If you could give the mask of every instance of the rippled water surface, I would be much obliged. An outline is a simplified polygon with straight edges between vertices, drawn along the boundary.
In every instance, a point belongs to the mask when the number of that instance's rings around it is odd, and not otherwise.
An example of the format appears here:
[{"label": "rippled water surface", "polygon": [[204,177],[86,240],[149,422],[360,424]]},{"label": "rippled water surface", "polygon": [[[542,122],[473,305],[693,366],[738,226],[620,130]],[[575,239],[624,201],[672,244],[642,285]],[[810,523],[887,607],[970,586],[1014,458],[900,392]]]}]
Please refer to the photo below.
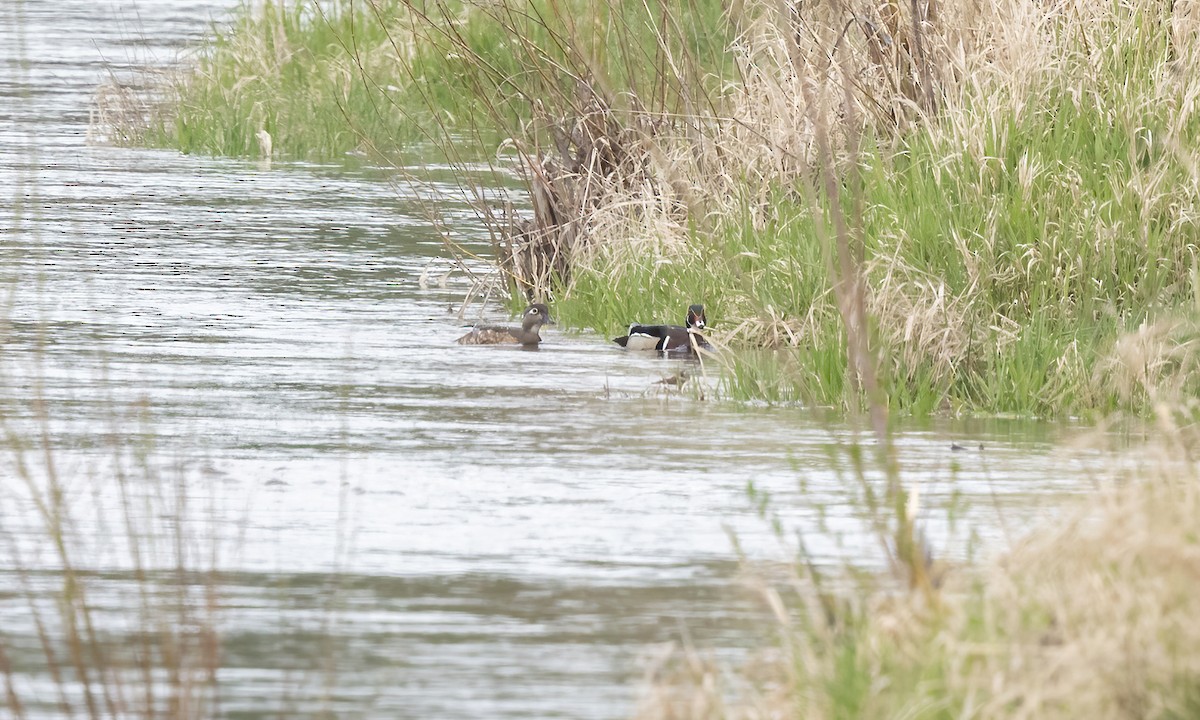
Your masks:
[{"label": "rippled water surface", "polygon": [[[102,632],[134,638],[126,615],[136,566],[169,569],[177,548],[127,541],[132,528],[187,527],[188,553],[202,567],[222,567],[216,604],[222,636],[221,714],[289,718],[329,707],[341,717],[484,718],[616,718],[630,713],[642,656],[650,645],[684,637],[731,660],[771,635],[771,623],[750,591],[738,588],[732,534],[752,559],[787,557],[745,491],[749,481],[768,492],[787,529],[801,529],[822,562],[878,562],[877,542],[863,530],[858,484],[843,460],[853,429],[798,408],[750,408],[694,399],[656,383],[679,363],[625,353],[601,337],[554,327],[538,352],[453,345],[466,323],[454,314],[468,286],[462,277],[422,284],[421,275],[444,252],[425,210],[401,179],[378,168],[207,159],[88,143],[89,106],[98,82],[142,62],[170,62],[232,4],[218,0],[117,2],[17,0],[0,5],[0,248],[4,325],[0,340],[4,458],[1,624],[20,688],[47,717],[57,696],[31,614],[59,585],[62,557],[35,502],[54,479],[66,488],[69,558],[92,577],[89,599]],[[1040,515],[1046,497],[1087,487],[1079,467],[1049,455],[1045,427],[995,421],[903,427],[899,441],[906,480],[920,489],[929,535],[939,553],[961,558],[973,545],[987,550]],[[486,254],[487,239],[467,206],[446,199],[437,210],[464,243]],[[951,439],[986,450],[950,453]],[[487,319],[505,320],[503,308],[490,307]]]}]

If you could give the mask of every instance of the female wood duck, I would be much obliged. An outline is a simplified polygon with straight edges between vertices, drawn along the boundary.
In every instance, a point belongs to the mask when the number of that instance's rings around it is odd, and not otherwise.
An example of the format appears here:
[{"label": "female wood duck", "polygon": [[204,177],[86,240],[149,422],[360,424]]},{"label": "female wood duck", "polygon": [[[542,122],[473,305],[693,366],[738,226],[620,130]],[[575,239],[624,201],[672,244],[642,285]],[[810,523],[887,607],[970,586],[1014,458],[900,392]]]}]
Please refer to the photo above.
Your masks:
[{"label": "female wood duck", "polygon": [[455,342],[464,345],[503,344],[517,344],[528,347],[536,347],[541,340],[539,330],[543,324],[554,324],[546,304],[537,303],[529,306],[523,312],[522,328],[502,326],[477,326]]},{"label": "female wood duck", "polygon": [[706,323],[704,309],[701,304],[693,304],[688,309],[685,327],[665,325],[650,325],[630,324],[627,336],[615,338],[614,342],[628,349],[637,350],[654,350],[666,352],[692,352],[695,347],[707,348],[708,344],[698,331],[703,329]]}]

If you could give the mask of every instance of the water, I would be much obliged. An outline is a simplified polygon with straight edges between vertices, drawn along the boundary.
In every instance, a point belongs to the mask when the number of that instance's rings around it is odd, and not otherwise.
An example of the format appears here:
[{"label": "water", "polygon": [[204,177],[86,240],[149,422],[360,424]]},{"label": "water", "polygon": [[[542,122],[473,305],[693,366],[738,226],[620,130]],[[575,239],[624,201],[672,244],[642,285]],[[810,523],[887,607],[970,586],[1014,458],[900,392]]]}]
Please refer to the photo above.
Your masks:
[{"label": "water", "polygon": [[[624,717],[632,708],[640,658],[653,644],[684,638],[733,662],[772,635],[771,621],[751,590],[737,584],[732,535],[752,560],[783,560],[788,554],[746,495],[748,481],[767,492],[788,533],[801,529],[819,562],[878,564],[878,544],[862,522],[861,486],[843,461],[855,429],[800,408],[750,408],[694,399],[656,384],[680,363],[626,353],[599,337],[552,327],[539,352],[453,345],[465,324],[453,312],[468,289],[462,276],[429,287],[420,276],[445,251],[414,189],[386,171],[360,165],[254,164],[88,144],[88,107],[98,81],[146,61],[169,62],[228,7],[224,1],[17,2],[0,5],[0,249],[5,325],[0,336],[0,405],[8,447],[3,461],[0,621],[19,690],[32,717],[51,717],[57,694],[32,619],[36,608],[53,630],[63,559],[35,506],[53,480],[65,486],[68,556],[88,578],[88,600],[106,642],[133,644],[138,620],[161,599],[140,596],[139,586],[204,609],[206,580],[171,572],[181,553],[194,568],[222,568],[213,620],[221,630],[221,715],[302,717],[327,708],[341,717]],[[906,427],[899,437],[905,480],[921,491],[926,529],[939,554],[953,558],[997,548],[1054,506],[1045,499],[1087,488],[1087,468],[1048,453],[1054,431],[1031,422],[941,422]],[[467,207],[448,193],[435,210],[471,249],[487,252],[486,236]],[[986,450],[950,453],[952,439]],[[159,571],[138,584],[134,566]],[[67,693],[80,703],[79,686],[67,677]]]}]

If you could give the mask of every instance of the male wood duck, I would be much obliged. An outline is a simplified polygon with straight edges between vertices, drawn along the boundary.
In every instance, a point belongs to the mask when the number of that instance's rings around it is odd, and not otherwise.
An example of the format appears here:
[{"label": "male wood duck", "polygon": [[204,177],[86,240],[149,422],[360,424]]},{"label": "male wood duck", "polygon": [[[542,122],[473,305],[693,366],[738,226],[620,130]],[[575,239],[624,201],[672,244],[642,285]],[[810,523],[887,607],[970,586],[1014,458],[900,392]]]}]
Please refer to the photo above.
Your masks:
[{"label": "male wood duck", "polygon": [[614,342],[628,349],[637,350],[654,350],[666,352],[692,352],[695,347],[707,348],[708,344],[698,331],[703,329],[706,323],[704,309],[701,304],[693,304],[688,309],[685,327],[665,325],[650,325],[630,324],[627,336],[615,338]]},{"label": "male wood duck", "polygon": [[458,344],[467,345],[502,344],[517,344],[528,347],[536,347],[541,340],[539,330],[543,324],[555,324],[545,304],[538,303],[528,306],[523,313],[522,327],[518,328],[503,326],[477,326],[456,341]]}]

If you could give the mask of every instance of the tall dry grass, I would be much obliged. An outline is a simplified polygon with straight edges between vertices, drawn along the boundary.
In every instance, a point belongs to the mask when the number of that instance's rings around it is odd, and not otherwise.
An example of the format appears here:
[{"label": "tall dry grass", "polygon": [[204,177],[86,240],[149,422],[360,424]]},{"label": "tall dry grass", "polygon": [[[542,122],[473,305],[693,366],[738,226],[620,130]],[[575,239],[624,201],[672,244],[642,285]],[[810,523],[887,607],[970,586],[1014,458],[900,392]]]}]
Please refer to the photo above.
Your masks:
[{"label": "tall dry grass", "polygon": [[[146,463],[145,448],[130,448],[116,441],[88,464],[95,476],[64,464],[47,407],[33,388],[33,417],[1,420],[6,483],[0,498],[0,565],[10,585],[5,611],[11,623],[0,636],[0,673],[5,679],[8,712],[15,718],[55,716],[95,718],[205,718],[220,713],[218,674],[222,663],[219,627],[220,583],[216,567],[220,547],[192,485],[181,478],[167,481]],[[125,437],[116,427],[143,427],[143,408],[134,408],[129,416],[113,417],[112,439]],[[53,698],[31,688],[50,688]]]},{"label": "tall dry grass", "polygon": [[[835,600],[819,604],[811,579],[802,572],[789,583],[754,581],[777,618],[780,640],[739,668],[723,666],[697,650],[678,646],[649,662],[637,718],[1000,718],[1192,718],[1200,711],[1200,599],[1195,590],[1200,571],[1200,543],[1195,520],[1200,510],[1200,478],[1195,460],[1200,441],[1193,412],[1165,404],[1151,426],[1148,443],[1114,453],[1109,470],[1095,477],[1096,490],[994,561],[947,574],[934,603],[924,596],[885,591],[865,595],[857,583],[826,591]],[[1081,449],[1112,451],[1102,433]]]}]

